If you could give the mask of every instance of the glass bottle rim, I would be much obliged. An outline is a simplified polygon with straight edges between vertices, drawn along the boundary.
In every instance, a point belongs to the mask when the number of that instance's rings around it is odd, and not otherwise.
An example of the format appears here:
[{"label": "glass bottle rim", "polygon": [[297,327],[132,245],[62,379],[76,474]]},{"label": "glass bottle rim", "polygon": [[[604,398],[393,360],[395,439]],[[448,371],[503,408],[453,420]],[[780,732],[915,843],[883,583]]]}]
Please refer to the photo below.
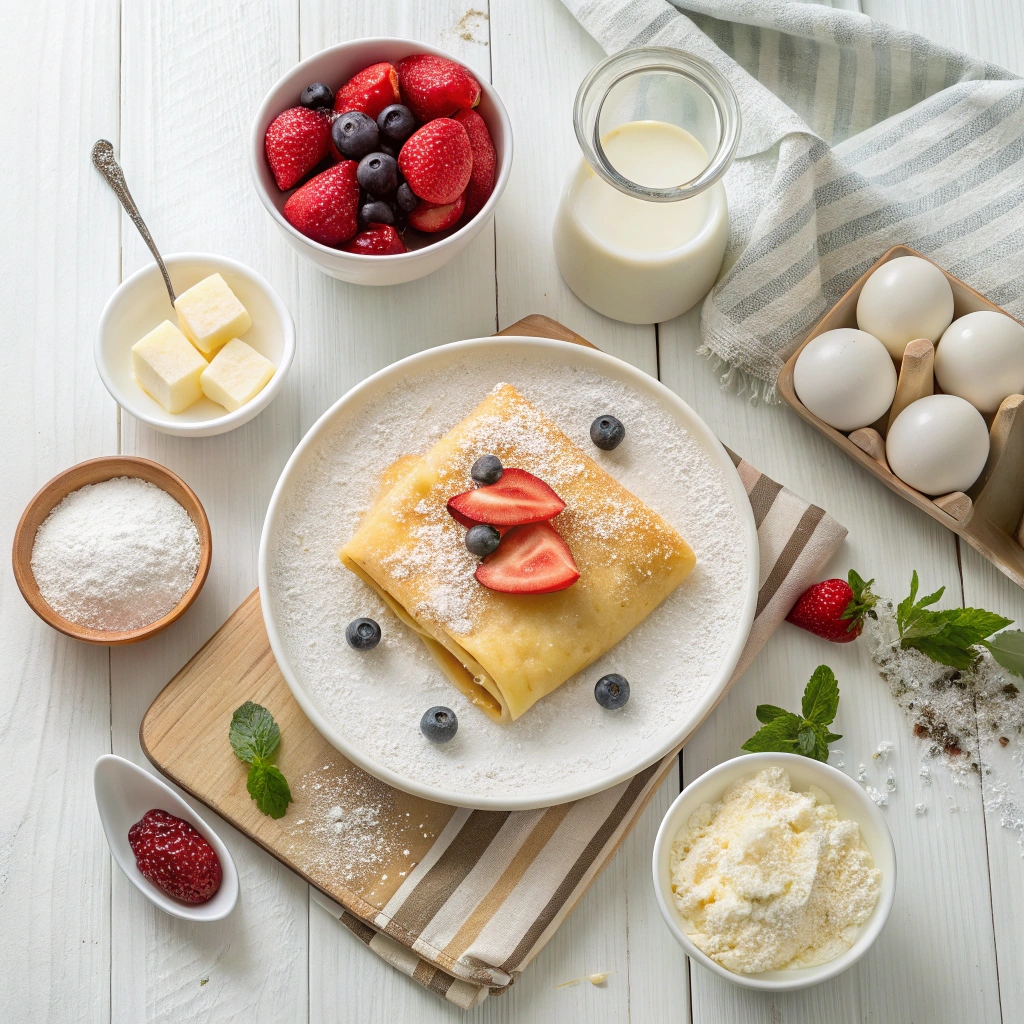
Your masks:
[{"label": "glass bottle rim", "polygon": [[[597,174],[618,190],[633,197],[656,202],[674,202],[694,197],[718,181],[725,173],[734,158],[740,137],[741,117],[739,102],[732,85],[712,64],[693,54],[670,47],[637,47],[614,54],[595,66],[580,85],[574,105],[573,116],[575,135],[588,163]],[[716,112],[720,128],[719,144],[701,173],[690,180],[668,188],[657,188],[639,184],[623,176],[608,159],[600,139],[600,120],[604,104],[613,87],[633,75],[653,72],[674,74],[692,81],[707,95]],[[599,93],[599,101],[595,103],[593,98]]]}]

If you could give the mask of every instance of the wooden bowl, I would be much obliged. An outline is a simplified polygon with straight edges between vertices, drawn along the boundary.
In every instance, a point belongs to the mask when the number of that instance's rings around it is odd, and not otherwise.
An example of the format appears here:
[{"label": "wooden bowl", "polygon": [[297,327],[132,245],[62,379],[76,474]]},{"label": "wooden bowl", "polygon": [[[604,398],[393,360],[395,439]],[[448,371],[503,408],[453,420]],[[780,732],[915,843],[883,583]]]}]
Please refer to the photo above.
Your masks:
[{"label": "wooden bowl", "polygon": [[[75,639],[101,645],[124,645],[144,640],[166,629],[188,609],[201,591],[208,574],[212,553],[212,542],[209,521],[197,495],[176,474],[154,462],[139,457],[118,456],[92,459],[73,466],[50,480],[31,500],[22,515],[15,532],[12,556],[14,575],[22,595],[37,615],[54,628]],[[31,569],[30,560],[37,530],[55,506],[69,494],[84,486],[123,476],[134,477],[156,484],[184,507],[198,530],[201,552],[196,577],[175,608],[159,619],[143,627],[125,631],[105,631],[75,624],[57,613],[43,598]]]},{"label": "wooden bowl", "polygon": [[[967,493],[957,492],[932,498],[907,485],[890,471],[884,456],[884,440],[890,419],[889,409],[876,423],[846,435],[817,418],[799,399],[793,385],[794,366],[803,348],[814,338],[829,330],[856,326],[856,305],[867,278],[883,263],[906,255],[928,258],[906,246],[895,246],[883,254],[857,281],[810,332],[785,363],[777,387],[786,404],[892,490],[961,537],[1023,589],[1024,585],[1024,400],[1021,395],[1008,396],[994,416],[985,416],[990,426],[990,454],[983,471]],[[974,311],[987,310],[1010,314],[940,267],[951,287],[954,300],[954,320]],[[900,403],[902,388],[898,387],[895,402]],[[909,370],[909,361],[905,359],[903,370]]]}]

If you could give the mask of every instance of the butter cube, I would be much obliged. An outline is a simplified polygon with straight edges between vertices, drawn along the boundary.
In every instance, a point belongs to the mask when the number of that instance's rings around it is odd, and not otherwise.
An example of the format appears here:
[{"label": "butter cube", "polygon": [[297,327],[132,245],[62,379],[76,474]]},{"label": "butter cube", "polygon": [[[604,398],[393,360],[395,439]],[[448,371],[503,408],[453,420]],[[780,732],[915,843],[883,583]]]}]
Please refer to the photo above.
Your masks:
[{"label": "butter cube", "polygon": [[234,337],[221,349],[202,373],[200,380],[203,393],[213,401],[233,412],[253,399],[271,379],[276,369],[273,363],[244,342]]},{"label": "butter cube", "polygon": [[202,395],[201,376],[208,366],[207,362],[180,331],[170,321],[166,320],[132,347],[132,365],[136,381],[145,391],[170,413],[182,412],[196,402]]},{"label": "butter cube", "polygon": [[208,358],[220,349],[226,342],[243,334],[252,325],[249,313],[231,290],[220,274],[216,272],[179,295],[175,303],[180,327],[186,338]]}]

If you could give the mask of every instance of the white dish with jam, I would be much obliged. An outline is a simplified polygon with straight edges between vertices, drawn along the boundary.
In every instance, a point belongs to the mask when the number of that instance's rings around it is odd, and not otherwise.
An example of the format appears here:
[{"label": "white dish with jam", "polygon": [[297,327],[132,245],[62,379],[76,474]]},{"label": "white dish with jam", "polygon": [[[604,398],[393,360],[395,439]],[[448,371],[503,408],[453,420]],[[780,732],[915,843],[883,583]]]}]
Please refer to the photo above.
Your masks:
[{"label": "white dish with jam", "polygon": [[[491,338],[460,342],[424,352],[386,368],[353,389],[322,416],[293,453],[272,496],[261,543],[259,573],[263,612],[275,657],[293,693],[316,727],[351,760],[393,786],[423,797],[464,806],[509,810],[547,806],[601,792],[627,780],[678,746],[710,710],[732,675],[752,623],[758,584],[758,540],[750,505],[729,455],[699,417],[671,391],[636,368],[592,349],[536,338]],[[578,448],[679,532],[696,553],[696,567],[678,588],[620,642],[511,722],[492,721],[443,675],[415,633],[393,615],[374,591],[341,565],[338,554],[376,498],[382,475],[400,456],[425,453],[500,382],[508,382],[556,424]],[[437,704],[453,709],[460,723],[454,740],[442,746],[429,743],[418,728],[424,711]],[[594,700],[594,683],[612,671],[630,680],[630,701],[619,711],[607,711]],[[354,651],[344,640],[347,623],[364,615],[380,623],[384,639],[373,651]],[[599,451],[589,439],[590,424],[602,413],[620,418],[627,437],[613,452]],[[452,550],[453,568],[464,552]]]}]

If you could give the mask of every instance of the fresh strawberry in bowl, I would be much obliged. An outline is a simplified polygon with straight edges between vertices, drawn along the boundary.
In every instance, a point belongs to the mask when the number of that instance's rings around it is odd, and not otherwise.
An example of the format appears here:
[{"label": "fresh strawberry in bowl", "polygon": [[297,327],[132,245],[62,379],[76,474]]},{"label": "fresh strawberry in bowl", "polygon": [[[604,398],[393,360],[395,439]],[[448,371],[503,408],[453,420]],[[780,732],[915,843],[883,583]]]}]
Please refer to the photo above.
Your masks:
[{"label": "fresh strawberry in bowl", "polygon": [[511,127],[499,97],[485,80],[440,50],[407,40],[379,38],[340,43],[303,61],[284,76],[267,95],[254,123],[250,156],[252,173],[258,196],[292,247],[328,274],[354,283],[385,285],[413,280],[435,271],[467,247],[485,226],[506,184],[511,164]]}]

